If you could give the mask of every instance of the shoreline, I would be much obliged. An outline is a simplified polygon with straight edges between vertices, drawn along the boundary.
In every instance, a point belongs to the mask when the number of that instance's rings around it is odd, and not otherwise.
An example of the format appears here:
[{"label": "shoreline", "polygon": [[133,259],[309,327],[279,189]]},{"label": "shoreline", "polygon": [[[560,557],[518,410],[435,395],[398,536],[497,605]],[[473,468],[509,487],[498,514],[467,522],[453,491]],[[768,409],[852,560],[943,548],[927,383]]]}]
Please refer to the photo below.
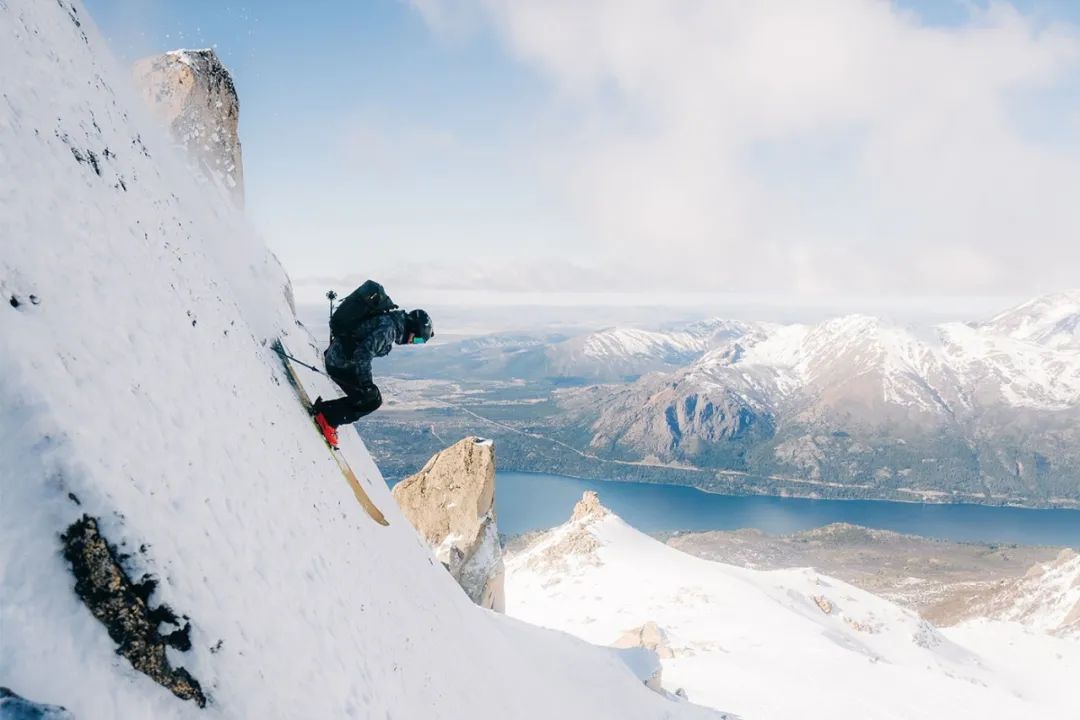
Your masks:
[{"label": "shoreline", "polygon": [[[498,472],[554,476],[582,481],[679,487],[690,488],[708,495],[732,497],[763,497],[812,501],[858,501],[930,506],[960,506],[1030,510],[1040,511],[1055,510],[1080,512],[1080,501],[1064,500],[1059,503],[1046,503],[1015,501],[991,502],[945,499],[937,500],[879,496],[854,497],[847,495],[825,493],[819,494],[780,493],[772,492],[741,492],[733,490],[710,489],[691,483],[680,483],[627,479],[616,479],[608,477],[590,477],[562,472],[513,469],[499,469]],[[827,485],[822,484],[821,488],[852,489],[858,487],[839,484]],[[711,471],[698,469],[697,472],[712,472],[723,473],[726,471]],[[777,482],[788,482],[788,480],[773,480]],[[670,469],[659,465],[659,469]]]},{"label": "shoreline", "polygon": [[[562,519],[562,506],[572,504],[584,489],[594,490],[630,524],[648,534],[696,533],[756,529],[769,536],[780,537],[839,523],[915,537],[969,544],[1080,549],[1080,512],[1071,508],[1047,508],[955,502],[922,503],[909,500],[887,500],[876,498],[814,498],[765,494],[735,494],[712,491],[688,485],[591,478],[565,474],[498,469],[496,498],[506,504],[500,516],[511,522],[500,528],[509,538],[557,525]],[[516,475],[516,490],[499,490],[498,479],[507,480]],[[670,496],[634,494],[650,485],[659,493],[673,492]],[[605,497],[604,485],[618,486]],[[695,500],[687,491],[701,493],[701,501]],[[550,480],[551,493],[544,492],[545,479]],[[553,505],[560,507],[560,513],[550,512]]]}]

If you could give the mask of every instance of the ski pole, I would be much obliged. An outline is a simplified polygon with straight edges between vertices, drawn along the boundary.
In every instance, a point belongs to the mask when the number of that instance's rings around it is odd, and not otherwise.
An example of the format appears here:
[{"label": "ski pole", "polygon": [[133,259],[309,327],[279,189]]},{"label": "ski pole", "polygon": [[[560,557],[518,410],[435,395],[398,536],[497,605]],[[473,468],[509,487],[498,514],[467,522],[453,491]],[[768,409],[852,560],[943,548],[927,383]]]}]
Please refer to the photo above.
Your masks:
[{"label": "ski pole", "polygon": [[334,302],[337,297],[337,293],[332,289],[326,292],[326,297],[328,298],[330,307],[329,317],[331,321],[333,316],[334,310]]},{"label": "ski pole", "polygon": [[285,352],[275,345],[271,348],[281,356],[301,366],[321,375],[327,375],[323,371],[313,366],[303,362]]}]

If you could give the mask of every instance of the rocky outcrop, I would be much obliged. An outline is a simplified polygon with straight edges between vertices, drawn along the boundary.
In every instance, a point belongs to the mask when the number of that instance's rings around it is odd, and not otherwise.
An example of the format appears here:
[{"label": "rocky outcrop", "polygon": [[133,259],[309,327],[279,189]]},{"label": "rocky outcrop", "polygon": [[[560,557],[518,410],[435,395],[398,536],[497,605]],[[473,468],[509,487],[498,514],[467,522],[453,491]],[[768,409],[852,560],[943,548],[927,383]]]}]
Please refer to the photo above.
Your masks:
[{"label": "rocky outcrop", "polygon": [[498,538],[495,508],[495,458],[493,442],[475,437],[468,437],[433,456],[419,472],[394,486],[393,493],[408,520],[434,549],[437,559],[443,563],[473,601],[479,605],[500,612],[504,610],[504,571],[502,551]]},{"label": "rocky outcrop", "polygon": [[667,633],[653,621],[649,621],[641,626],[627,631],[612,645],[617,648],[643,647],[654,652],[661,659],[673,658],[674,654],[668,643]]},{"label": "rocky outcrop", "polygon": [[576,522],[592,518],[600,518],[611,513],[610,511],[601,504],[597,491],[585,491],[581,500],[576,503],[572,511],[571,522]]},{"label": "rocky outcrop", "polygon": [[[166,653],[167,646],[184,652],[191,649],[189,622],[180,627],[180,620],[168,606],[150,607],[149,598],[156,586],[155,580],[145,577],[139,582],[133,582],[120,564],[119,555],[100,533],[96,519],[85,515],[69,527],[62,537],[64,558],[69,562],[76,581],[74,591],[90,611],[106,628],[110,637],[117,645],[117,653],[127,659],[135,669],[143,673],[181,699],[192,700],[204,708],[207,701],[198,681],[185,669],[172,667]],[[174,632],[162,636],[159,627],[164,624],[178,627]]]},{"label": "rocky outcrop", "polygon": [[553,583],[559,583],[585,566],[599,566],[603,564],[598,552],[602,544],[591,530],[592,525],[610,515],[610,511],[601,504],[596,491],[585,491],[581,500],[576,503],[569,521],[553,531],[539,534],[531,539],[517,554],[527,558],[526,564],[532,570],[550,575]]},{"label": "rocky outcrop", "polygon": [[238,135],[239,101],[232,77],[212,49],[198,50],[178,50],[140,60],[135,64],[133,72],[136,84],[147,104],[168,126],[174,139],[186,149],[192,159],[212,181],[221,185],[238,205],[243,205],[244,193],[241,147]]}]

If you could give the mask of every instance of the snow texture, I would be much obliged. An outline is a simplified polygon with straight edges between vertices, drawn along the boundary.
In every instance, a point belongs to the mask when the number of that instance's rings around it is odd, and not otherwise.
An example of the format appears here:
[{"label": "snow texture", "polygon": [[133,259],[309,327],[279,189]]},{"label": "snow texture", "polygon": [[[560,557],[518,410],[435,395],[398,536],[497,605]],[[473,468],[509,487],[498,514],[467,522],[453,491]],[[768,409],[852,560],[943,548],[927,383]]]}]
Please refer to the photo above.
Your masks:
[{"label": "snow texture", "polygon": [[[280,334],[307,363],[318,356],[287,307],[284,273],[245,222],[220,194],[193,179],[185,161],[172,155],[171,144],[147,119],[79,3],[0,0],[0,403],[0,625],[3,629],[0,676],[17,693],[67,708],[75,718],[498,718],[704,718],[714,713],[651,693],[612,652],[477,608],[465,597],[404,520],[358,435],[342,433],[342,451],[391,525],[380,528],[361,510],[266,344]],[[85,514],[98,518],[102,534],[124,554],[129,575],[159,580],[151,600],[191,619],[191,650],[169,650],[170,662],[197,677],[210,701],[205,710],[175,697],[119,657],[106,629],[75,596],[72,574],[61,553],[60,533]],[[336,393],[323,378],[307,376],[312,395]]]},{"label": "snow texture", "polygon": [[809,568],[758,572],[701,559],[683,553],[633,529],[613,513],[594,510],[538,537],[524,550],[507,558],[507,614],[530,622],[566,631],[594,643],[613,643],[627,631],[651,620],[664,628],[673,657],[662,660],[665,689],[685,688],[690,701],[728,710],[756,720],[868,718],[1007,720],[1080,718],[1080,697],[1074,690],[1080,668],[1080,641],[1049,636],[1014,623],[981,621],[941,631],[908,610]]},{"label": "snow texture", "polygon": [[72,720],[71,714],[61,707],[35,703],[19,696],[7,688],[0,687],[0,720]]}]

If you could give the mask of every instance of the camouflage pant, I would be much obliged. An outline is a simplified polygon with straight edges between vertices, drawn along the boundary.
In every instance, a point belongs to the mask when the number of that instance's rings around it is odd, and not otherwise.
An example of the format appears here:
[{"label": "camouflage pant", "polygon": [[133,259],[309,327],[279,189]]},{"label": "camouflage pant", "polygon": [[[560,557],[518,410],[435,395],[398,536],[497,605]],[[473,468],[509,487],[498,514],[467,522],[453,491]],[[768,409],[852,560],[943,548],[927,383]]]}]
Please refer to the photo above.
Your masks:
[{"label": "camouflage pant", "polygon": [[330,376],[345,393],[345,397],[330,401],[324,401],[319,407],[329,424],[335,427],[346,424],[350,424],[378,409],[382,403],[381,393],[372,380],[370,372],[370,359],[365,363],[355,361],[341,342],[334,340],[324,354],[325,365]]}]

